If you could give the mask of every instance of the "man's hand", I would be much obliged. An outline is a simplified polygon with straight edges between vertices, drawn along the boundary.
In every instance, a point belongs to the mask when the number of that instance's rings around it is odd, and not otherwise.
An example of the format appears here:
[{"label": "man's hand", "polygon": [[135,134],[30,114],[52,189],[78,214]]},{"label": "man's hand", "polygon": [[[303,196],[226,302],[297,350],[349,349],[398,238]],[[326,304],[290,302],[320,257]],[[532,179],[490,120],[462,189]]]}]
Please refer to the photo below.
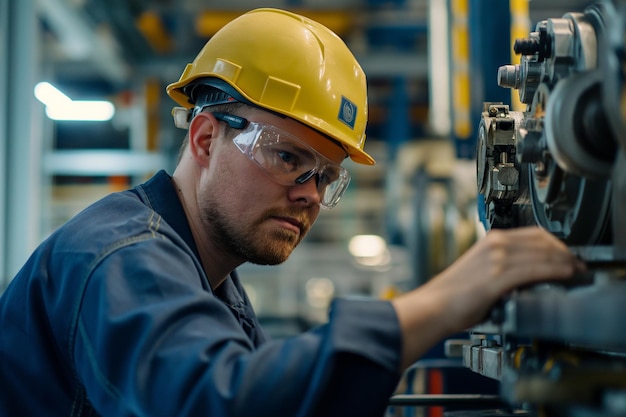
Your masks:
[{"label": "man's hand", "polygon": [[393,300],[403,332],[403,367],[412,364],[433,345],[446,336],[473,326],[483,320],[494,303],[516,287],[549,280],[562,280],[573,276],[578,271],[584,271],[585,265],[573,255],[562,242],[548,232],[537,227],[526,227],[506,230],[492,230],[457,260],[454,264],[422,286]]}]

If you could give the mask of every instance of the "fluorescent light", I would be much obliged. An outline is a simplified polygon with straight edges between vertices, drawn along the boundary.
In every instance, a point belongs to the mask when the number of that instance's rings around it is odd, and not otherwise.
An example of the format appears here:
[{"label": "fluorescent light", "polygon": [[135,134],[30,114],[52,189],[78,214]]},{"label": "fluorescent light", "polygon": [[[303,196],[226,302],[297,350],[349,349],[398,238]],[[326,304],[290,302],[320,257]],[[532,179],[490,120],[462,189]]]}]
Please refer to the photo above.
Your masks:
[{"label": "fluorescent light", "polygon": [[348,244],[348,249],[358,264],[368,267],[382,267],[388,265],[391,259],[386,241],[381,236],[373,235],[359,235],[353,237]]},{"label": "fluorescent light", "polygon": [[111,119],[115,113],[115,107],[110,101],[89,101],[73,100],[48,82],[39,82],[34,89],[34,94],[36,98],[46,106],[46,115],[51,119],[65,121],[106,121]]},{"label": "fluorescent light", "polygon": [[390,261],[390,254],[385,241],[381,236],[375,235],[357,235],[352,238],[349,243],[349,251],[352,255],[358,264],[368,267],[379,267],[388,265]]},{"label": "fluorescent light", "polygon": [[349,243],[349,250],[352,255],[356,257],[373,257],[380,256],[387,249],[385,240],[381,236],[375,235],[357,235],[352,238]]},{"label": "fluorescent light", "polygon": [[113,104],[107,101],[73,101],[60,105],[50,106],[46,106],[46,115],[51,119],[61,121],[106,121],[111,119],[116,111]]},{"label": "fluorescent light", "polygon": [[41,102],[47,106],[52,106],[61,105],[72,101],[70,98],[51,84],[47,82],[40,82],[35,86],[34,90],[34,94],[37,99]]}]

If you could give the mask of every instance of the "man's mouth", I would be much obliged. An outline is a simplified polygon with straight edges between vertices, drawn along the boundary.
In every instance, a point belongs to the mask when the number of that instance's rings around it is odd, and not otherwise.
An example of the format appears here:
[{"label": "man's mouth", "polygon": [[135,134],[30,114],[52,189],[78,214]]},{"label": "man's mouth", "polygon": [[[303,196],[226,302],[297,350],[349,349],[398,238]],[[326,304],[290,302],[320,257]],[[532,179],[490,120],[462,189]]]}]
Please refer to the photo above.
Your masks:
[{"label": "man's mouth", "polygon": [[297,234],[302,234],[304,226],[302,222],[295,218],[292,217],[274,216],[272,218],[276,220],[283,227],[287,229],[294,230],[292,231],[299,233]]}]

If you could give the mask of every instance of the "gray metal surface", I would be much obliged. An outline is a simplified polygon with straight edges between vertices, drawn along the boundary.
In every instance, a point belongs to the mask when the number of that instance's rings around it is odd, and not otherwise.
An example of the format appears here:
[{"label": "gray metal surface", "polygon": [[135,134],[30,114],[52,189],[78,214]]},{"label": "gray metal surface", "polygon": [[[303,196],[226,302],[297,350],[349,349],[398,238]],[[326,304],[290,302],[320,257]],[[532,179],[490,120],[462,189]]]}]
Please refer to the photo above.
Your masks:
[{"label": "gray metal surface", "polygon": [[521,337],[531,337],[539,340],[570,343],[594,348],[626,350],[626,331],[624,331],[624,317],[626,317],[626,282],[609,280],[609,282],[569,290],[553,288],[542,290],[519,292],[506,303],[506,316],[502,331]]},{"label": "gray metal surface", "polygon": [[41,179],[39,172],[41,162],[42,138],[41,134],[43,111],[37,104],[32,93],[39,67],[37,38],[39,34],[39,27],[36,17],[34,0],[11,1],[1,10],[3,22],[1,37],[7,39],[0,59],[4,62],[2,66],[4,73],[0,80],[6,81],[6,89],[0,98],[4,103],[0,108],[4,110],[0,115],[3,120],[0,124],[0,141],[1,147],[0,154],[5,158],[2,174],[4,185],[3,194],[6,198],[3,216],[0,221],[4,222],[6,229],[4,234],[6,238],[3,256],[5,264],[0,273],[0,283],[5,284],[16,273],[40,239]]},{"label": "gray metal surface", "polygon": [[500,380],[502,373],[502,369],[504,365],[503,356],[504,352],[501,346],[465,345],[463,348],[463,364],[474,372],[493,379]]},{"label": "gray metal surface", "polygon": [[[523,51],[522,65],[502,67],[499,77],[501,85],[517,89],[527,108],[513,141],[517,158],[515,167],[521,170],[518,194],[513,186],[502,190],[516,194],[498,201],[490,191],[487,202],[499,204],[500,221],[492,224],[508,227],[538,224],[554,234],[567,244],[572,252],[587,263],[588,271],[566,282],[541,284],[515,290],[493,308],[488,321],[472,329],[473,342],[463,345],[463,364],[473,371],[500,381],[502,397],[510,404],[538,410],[545,416],[626,416],[626,331],[623,324],[626,313],[626,147],[623,142],[626,111],[625,51],[626,1],[613,2],[606,0],[565,15],[539,22],[534,33],[517,47]],[[511,201],[532,207],[532,218],[517,216]],[[478,162],[504,149],[485,139],[487,151],[477,157]],[[495,160],[486,162],[487,173],[504,165]],[[478,190],[491,190],[479,180]],[[483,112],[483,121],[490,122],[491,115]]]}]

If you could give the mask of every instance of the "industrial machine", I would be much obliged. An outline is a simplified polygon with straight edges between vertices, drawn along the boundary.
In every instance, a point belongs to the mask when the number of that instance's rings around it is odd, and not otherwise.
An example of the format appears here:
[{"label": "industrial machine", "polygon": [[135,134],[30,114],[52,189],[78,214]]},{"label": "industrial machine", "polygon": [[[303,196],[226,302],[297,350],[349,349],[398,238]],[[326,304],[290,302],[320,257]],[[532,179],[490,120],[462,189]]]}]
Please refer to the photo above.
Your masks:
[{"label": "industrial machine", "polygon": [[521,56],[519,64],[502,66],[498,72],[498,85],[518,90],[525,111],[515,111],[501,103],[485,103],[479,128],[476,160],[478,189],[484,203],[486,228],[509,228],[537,224],[555,234],[588,264],[589,271],[564,284],[544,284],[516,290],[493,309],[489,318],[470,332],[472,340],[462,346],[463,364],[471,370],[500,382],[500,396],[510,410],[499,413],[517,415],[521,412],[539,416],[626,416],[626,0],[591,3],[583,12],[573,12],[539,22],[527,38],[515,40],[514,51]]}]

